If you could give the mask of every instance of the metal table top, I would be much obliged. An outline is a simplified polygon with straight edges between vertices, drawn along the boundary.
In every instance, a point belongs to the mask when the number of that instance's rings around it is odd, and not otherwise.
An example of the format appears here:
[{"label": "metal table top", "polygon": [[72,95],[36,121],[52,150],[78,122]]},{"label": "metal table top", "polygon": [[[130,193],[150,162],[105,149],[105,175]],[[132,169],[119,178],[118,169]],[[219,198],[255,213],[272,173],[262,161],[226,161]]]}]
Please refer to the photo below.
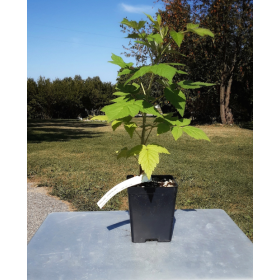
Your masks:
[{"label": "metal table top", "polygon": [[143,243],[131,243],[129,215],[127,211],[68,212],[50,213],[28,244],[28,280],[56,280],[109,279],[122,280],[131,279],[135,280],[176,279],[253,279],[253,244],[224,211],[219,209],[176,210],[172,242],[158,242],[154,241]]}]

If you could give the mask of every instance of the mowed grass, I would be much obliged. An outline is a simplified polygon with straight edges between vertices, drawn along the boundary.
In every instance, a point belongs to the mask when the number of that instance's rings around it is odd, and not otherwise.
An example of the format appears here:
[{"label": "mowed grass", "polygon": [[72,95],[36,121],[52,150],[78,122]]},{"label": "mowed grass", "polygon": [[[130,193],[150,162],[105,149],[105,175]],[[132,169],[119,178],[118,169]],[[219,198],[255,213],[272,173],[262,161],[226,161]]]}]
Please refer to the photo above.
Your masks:
[{"label": "mowed grass", "polygon": [[[111,126],[102,122],[85,122],[73,120],[28,120],[28,178],[51,188],[52,194],[70,202],[79,211],[100,211],[96,203],[109,189],[126,179],[127,174],[139,175],[139,168],[135,158],[117,160],[115,152],[124,147],[130,148],[140,143],[136,133],[131,140],[122,126],[113,132]],[[185,134],[175,142],[171,133],[167,133],[157,136],[155,129],[151,134],[149,143],[156,143],[162,145],[168,149],[171,155],[160,154],[160,162],[153,174],[159,174],[174,175],[179,185],[176,205],[176,209],[223,209],[252,241],[253,239],[253,131],[236,127],[225,127],[217,125],[199,127],[209,136],[211,142],[191,138]],[[111,199],[102,210],[128,210],[127,192],[123,191]],[[133,120],[140,124],[140,117]],[[148,118],[151,123],[153,118]]]}]

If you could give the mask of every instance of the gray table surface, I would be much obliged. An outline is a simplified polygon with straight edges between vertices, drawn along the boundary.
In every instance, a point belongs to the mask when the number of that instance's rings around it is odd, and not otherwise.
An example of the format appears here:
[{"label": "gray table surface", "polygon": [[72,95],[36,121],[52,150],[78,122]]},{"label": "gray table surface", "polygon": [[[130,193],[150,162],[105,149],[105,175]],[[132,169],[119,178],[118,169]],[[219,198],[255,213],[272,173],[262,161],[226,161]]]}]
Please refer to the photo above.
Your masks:
[{"label": "gray table surface", "polygon": [[201,210],[176,210],[172,242],[161,242],[131,243],[129,213],[124,211],[76,212],[62,212],[49,214],[29,243],[27,248],[28,272],[28,280],[55,280],[110,279],[121,280],[132,279],[136,280],[179,279],[253,279],[253,244],[225,212],[219,209]]}]

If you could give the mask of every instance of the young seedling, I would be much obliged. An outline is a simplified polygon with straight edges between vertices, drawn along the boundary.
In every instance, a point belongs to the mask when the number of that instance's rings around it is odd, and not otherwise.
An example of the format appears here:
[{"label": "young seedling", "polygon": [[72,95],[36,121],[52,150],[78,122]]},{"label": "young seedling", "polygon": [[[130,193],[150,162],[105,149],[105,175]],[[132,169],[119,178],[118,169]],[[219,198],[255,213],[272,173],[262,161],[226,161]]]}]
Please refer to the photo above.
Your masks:
[{"label": "young seedling", "polygon": [[[210,141],[204,132],[197,128],[190,126],[190,119],[183,118],[186,104],[186,96],[180,89],[195,89],[205,86],[211,86],[216,85],[211,83],[195,82],[184,80],[177,83],[173,82],[173,78],[176,73],[181,74],[187,74],[187,73],[172,66],[177,65],[184,66],[184,64],[174,63],[159,63],[165,54],[172,53],[182,54],[171,48],[172,40],[180,47],[184,39],[185,33],[191,32],[201,36],[215,36],[209,29],[200,28],[198,24],[189,23],[184,30],[177,32],[173,30],[169,30],[169,26],[163,26],[160,14],[155,21],[150,15],[146,15],[151,20],[154,31],[152,34],[140,33],[140,29],[145,25],[145,21],[136,22],[125,19],[120,23],[133,28],[134,32],[129,34],[127,38],[132,38],[137,39],[137,43],[143,44],[147,47],[151,61],[151,65],[144,66],[136,68],[132,68],[133,63],[125,63],[122,58],[113,54],[111,63],[118,65],[123,69],[118,76],[130,74],[130,78],[123,84],[117,84],[116,90],[119,90],[113,94],[118,97],[112,100],[113,104],[105,106],[102,110],[106,115],[93,117],[92,120],[105,120],[111,124],[114,131],[122,124],[131,138],[132,138],[135,132],[139,138],[140,144],[129,149],[125,147],[118,153],[117,158],[127,158],[136,156],[140,167],[140,175],[145,173],[149,179],[158,163],[160,153],[170,154],[168,150],[164,147],[155,143],[148,143],[149,137],[152,131],[156,129],[158,134],[166,133],[170,131],[176,141],[181,136],[183,132],[196,139],[202,139]],[[160,98],[164,98],[174,106],[182,118],[175,117],[170,114],[160,114],[155,107],[156,101]],[[164,90],[161,97],[153,98],[150,92],[156,76],[157,74],[161,79],[156,81],[164,85]],[[146,89],[142,83],[138,84],[131,81],[150,73],[150,80]],[[142,116],[142,125],[139,126],[131,119],[140,112]],[[147,125],[147,114],[152,114],[156,117],[151,125]]]}]

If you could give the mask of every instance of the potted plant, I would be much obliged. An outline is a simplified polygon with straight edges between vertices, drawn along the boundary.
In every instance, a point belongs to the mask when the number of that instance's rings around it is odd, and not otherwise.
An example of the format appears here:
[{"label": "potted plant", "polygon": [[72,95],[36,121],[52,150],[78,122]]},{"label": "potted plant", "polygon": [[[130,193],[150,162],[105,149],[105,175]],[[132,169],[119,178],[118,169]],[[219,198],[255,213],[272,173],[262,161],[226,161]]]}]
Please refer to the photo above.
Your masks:
[{"label": "potted plant", "polygon": [[[149,240],[166,241],[171,241],[176,197],[177,191],[177,185],[173,177],[169,175],[151,175],[159,162],[159,153],[169,154],[168,150],[164,147],[155,143],[148,142],[151,132],[156,129],[158,135],[171,132],[176,141],[184,132],[196,139],[210,140],[203,131],[190,125],[190,119],[183,118],[187,99],[181,89],[195,89],[204,86],[211,86],[215,84],[184,80],[176,83],[172,81],[175,74],[188,74],[173,67],[185,65],[178,63],[160,63],[161,59],[165,54],[172,53],[181,54],[170,47],[174,42],[180,47],[186,33],[191,32],[201,36],[207,36],[215,37],[209,29],[199,28],[199,24],[188,23],[185,30],[179,31],[169,30],[168,26],[163,26],[160,15],[154,20],[151,16],[147,15],[151,22],[154,31],[151,35],[139,31],[147,23],[143,21],[137,22],[124,19],[121,23],[133,28],[133,33],[129,34],[127,38],[133,38],[146,47],[150,56],[151,64],[145,66],[132,68],[133,63],[127,63],[120,57],[113,54],[110,62],[121,67],[122,71],[118,74],[119,76],[129,74],[129,78],[122,84],[117,84],[114,95],[118,97],[112,100],[112,104],[105,106],[102,110],[106,115],[91,118],[95,120],[105,120],[111,124],[114,131],[122,124],[131,138],[135,135],[139,138],[139,145],[129,148],[125,147],[118,153],[117,158],[137,157],[140,169],[140,178],[127,177],[129,184],[125,181],[111,190],[100,200],[98,205],[102,207],[108,199],[118,192],[128,187],[129,207],[131,225],[132,241],[137,243]],[[181,118],[168,114],[161,114],[155,107],[156,103],[160,98],[164,98],[174,106]],[[156,98],[151,95],[151,88],[154,82],[158,82],[165,87],[161,97]],[[144,87],[142,82],[136,84],[135,80],[147,74],[150,75],[148,87]],[[138,125],[131,119],[140,112],[143,124]],[[147,113],[156,116],[152,124],[147,124]]]}]

